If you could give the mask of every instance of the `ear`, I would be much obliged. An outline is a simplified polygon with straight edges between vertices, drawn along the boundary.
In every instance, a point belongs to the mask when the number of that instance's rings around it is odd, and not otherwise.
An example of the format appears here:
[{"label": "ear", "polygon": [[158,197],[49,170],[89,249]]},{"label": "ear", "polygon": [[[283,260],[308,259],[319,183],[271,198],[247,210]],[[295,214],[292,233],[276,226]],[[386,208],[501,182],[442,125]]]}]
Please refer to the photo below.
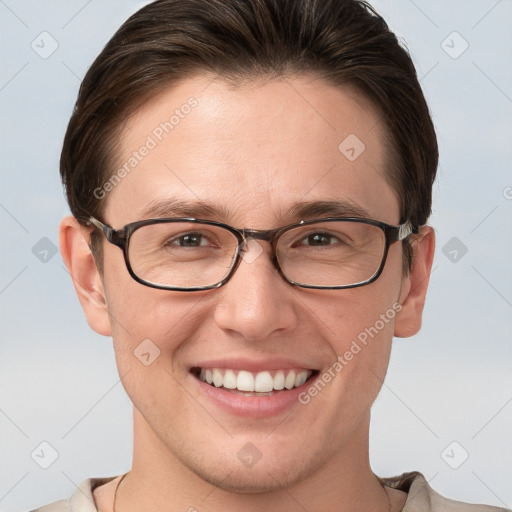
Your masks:
[{"label": "ear", "polygon": [[61,220],[59,232],[60,251],[65,264],[72,279],[75,289],[89,325],[97,333],[107,336],[111,336],[111,328],[104,288],[102,280],[88,244],[90,237],[90,229],[79,224],[75,217],[69,216]]},{"label": "ear", "polygon": [[433,228],[426,226],[422,226],[420,231],[411,242],[413,250],[413,261],[412,268],[408,276],[404,276],[399,301],[402,306],[402,308],[395,318],[395,326],[394,335],[397,337],[409,337],[417,333],[421,329],[422,315],[433,261],[435,246],[435,234]]}]

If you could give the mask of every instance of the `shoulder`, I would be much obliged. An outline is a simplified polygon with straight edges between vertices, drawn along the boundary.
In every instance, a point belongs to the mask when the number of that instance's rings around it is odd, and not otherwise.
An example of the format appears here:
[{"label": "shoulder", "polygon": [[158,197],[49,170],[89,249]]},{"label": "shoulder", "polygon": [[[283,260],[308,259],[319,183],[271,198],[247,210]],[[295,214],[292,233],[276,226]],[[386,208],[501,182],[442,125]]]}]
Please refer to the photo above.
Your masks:
[{"label": "shoulder", "polygon": [[70,498],[66,500],[60,500],[33,510],[30,512],[98,512],[93,496],[93,492],[96,488],[117,478],[118,477],[98,478],[90,478],[83,481],[81,483]]},{"label": "shoulder", "polygon": [[508,509],[478,504],[469,504],[449,499],[436,492],[429,484],[423,475],[418,472],[408,472],[396,477],[386,478],[380,478],[383,484],[392,488],[407,492],[408,496],[402,512],[512,512]]},{"label": "shoulder", "polygon": [[70,512],[71,508],[69,500],[61,500],[51,504],[40,507],[31,511],[32,512]]}]

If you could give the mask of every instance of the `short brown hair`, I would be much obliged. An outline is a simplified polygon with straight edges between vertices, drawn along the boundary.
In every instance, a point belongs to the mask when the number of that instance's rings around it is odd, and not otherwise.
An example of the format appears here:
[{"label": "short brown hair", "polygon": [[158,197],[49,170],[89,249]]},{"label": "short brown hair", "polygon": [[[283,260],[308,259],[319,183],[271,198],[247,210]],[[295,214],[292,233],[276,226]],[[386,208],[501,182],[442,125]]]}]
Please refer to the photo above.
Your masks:
[{"label": "short brown hair", "polygon": [[[312,74],[335,86],[352,85],[372,101],[388,128],[388,161],[386,177],[398,197],[402,222],[409,220],[415,228],[425,224],[431,212],[432,190],[438,163],[438,149],[435,131],[411,58],[384,21],[369,4],[360,0],[157,0],[138,11],[122,25],[90,67],[83,81],[64,141],[60,170],[72,214],[83,224],[90,215],[101,218],[104,201],[93,193],[111,177],[124,120],[155,95],[193,74],[211,72],[227,80],[242,81],[305,73]],[[404,245],[404,269],[409,270],[412,263],[412,249],[407,241]]]}]

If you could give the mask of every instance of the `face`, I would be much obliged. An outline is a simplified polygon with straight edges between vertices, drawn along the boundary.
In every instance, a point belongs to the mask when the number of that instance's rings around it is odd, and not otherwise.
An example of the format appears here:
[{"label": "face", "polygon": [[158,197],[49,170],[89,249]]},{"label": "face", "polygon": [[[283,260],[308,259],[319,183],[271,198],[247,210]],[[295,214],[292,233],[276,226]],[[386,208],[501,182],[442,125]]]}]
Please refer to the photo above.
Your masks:
[{"label": "face", "polygon": [[[399,311],[410,287],[410,277],[402,275],[402,243],[392,244],[382,276],[371,285],[345,290],[318,290],[295,287],[284,281],[273,266],[268,242],[252,246],[229,282],[216,290],[189,292],[167,291],[143,286],[129,276],[120,248],[104,242],[104,272],[99,285],[110,315],[101,321],[86,309],[91,325],[100,333],[113,335],[117,363],[124,386],[135,407],[135,438],[159,456],[185,467],[202,478],[225,489],[249,492],[269,490],[301,481],[312,473],[335,469],[348,454],[365,457],[369,411],[385,376],[394,328],[403,313]],[[342,202],[366,211],[369,218],[399,225],[399,203],[385,176],[384,127],[369,103],[354,90],[334,88],[322,81],[304,76],[235,87],[206,76],[191,78],[154,99],[128,121],[122,137],[117,169],[128,163],[129,172],[109,191],[102,221],[118,229],[131,222],[152,217],[192,216],[190,208],[199,201],[212,203],[219,212],[201,212],[197,217],[220,221],[239,228],[272,229],[302,220],[291,211],[297,203]],[[200,381],[199,369],[219,374],[248,372],[258,379],[258,373],[267,371],[275,380],[308,369],[309,380],[295,388],[277,391],[271,396],[248,396]],[[174,199],[192,205],[180,213],[171,208]],[[176,112],[171,128],[164,124]]]}]

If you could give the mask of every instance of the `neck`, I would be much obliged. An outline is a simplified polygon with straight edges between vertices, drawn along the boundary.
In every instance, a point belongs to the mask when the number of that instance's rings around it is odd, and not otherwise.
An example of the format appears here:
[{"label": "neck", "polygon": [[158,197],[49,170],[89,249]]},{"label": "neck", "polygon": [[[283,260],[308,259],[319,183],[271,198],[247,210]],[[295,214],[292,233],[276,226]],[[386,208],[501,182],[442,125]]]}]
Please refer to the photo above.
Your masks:
[{"label": "neck", "polygon": [[375,512],[388,512],[392,507],[387,493],[371,470],[368,458],[369,415],[363,418],[340,449],[329,457],[321,456],[317,458],[317,464],[310,466],[306,476],[289,484],[282,484],[286,477],[269,468],[261,468],[268,474],[272,474],[273,488],[244,491],[230,489],[232,472],[223,475],[220,467],[221,478],[208,480],[208,475],[200,475],[169,450],[153,432],[138,411],[134,409],[134,449],[133,466],[118,490],[115,512],[134,512],[138,510],[154,511],[165,509],[193,511],[204,510],[211,512],[237,512],[241,510],[265,509],[282,512],[302,512],[306,510],[321,510],[325,512],[347,512],[355,510],[367,510]]}]

